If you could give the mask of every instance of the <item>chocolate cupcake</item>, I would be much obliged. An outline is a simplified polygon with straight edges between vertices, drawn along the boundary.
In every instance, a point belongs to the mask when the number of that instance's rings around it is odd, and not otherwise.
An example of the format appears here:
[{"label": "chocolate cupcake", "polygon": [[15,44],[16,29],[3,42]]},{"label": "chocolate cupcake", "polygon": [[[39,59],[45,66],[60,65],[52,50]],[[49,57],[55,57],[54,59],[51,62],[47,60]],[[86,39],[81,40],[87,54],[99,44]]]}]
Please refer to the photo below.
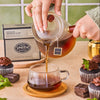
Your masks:
[{"label": "chocolate cupcake", "polygon": [[80,69],[80,73],[81,81],[86,83],[90,83],[94,78],[100,76],[100,70],[98,66],[98,64],[91,60],[89,60],[83,59],[83,63],[81,68]]},{"label": "chocolate cupcake", "polygon": [[93,80],[88,87],[89,89],[89,94],[91,99],[94,98],[98,98],[96,99],[100,100],[100,76],[93,79]]},{"label": "chocolate cupcake", "polygon": [[98,64],[98,65],[100,69],[100,55],[97,55],[93,57],[92,60],[93,61]]},{"label": "chocolate cupcake", "polygon": [[11,73],[13,73],[13,65],[10,59],[6,57],[0,57],[0,73],[1,75],[5,75]]}]

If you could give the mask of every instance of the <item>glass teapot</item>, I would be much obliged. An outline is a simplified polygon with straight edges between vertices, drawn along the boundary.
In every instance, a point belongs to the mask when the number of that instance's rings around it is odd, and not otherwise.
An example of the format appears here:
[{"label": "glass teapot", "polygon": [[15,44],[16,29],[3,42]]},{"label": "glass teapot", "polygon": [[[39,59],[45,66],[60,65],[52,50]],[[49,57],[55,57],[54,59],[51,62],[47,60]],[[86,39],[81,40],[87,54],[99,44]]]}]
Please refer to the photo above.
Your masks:
[{"label": "glass teapot", "polygon": [[50,57],[57,58],[62,57],[69,53],[73,48],[75,44],[76,40],[73,36],[72,33],[74,29],[75,25],[71,26],[69,26],[69,23],[68,23],[61,18],[61,17],[56,14],[52,12],[49,12],[48,15],[47,19],[48,21],[48,25],[47,30],[42,33],[39,31],[35,30],[34,25],[32,26],[32,30],[34,35],[34,39],[35,38],[40,51],[44,54],[47,52],[45,52],[46,50],[45,45],[49,44],[49,48],[48,55]]}]

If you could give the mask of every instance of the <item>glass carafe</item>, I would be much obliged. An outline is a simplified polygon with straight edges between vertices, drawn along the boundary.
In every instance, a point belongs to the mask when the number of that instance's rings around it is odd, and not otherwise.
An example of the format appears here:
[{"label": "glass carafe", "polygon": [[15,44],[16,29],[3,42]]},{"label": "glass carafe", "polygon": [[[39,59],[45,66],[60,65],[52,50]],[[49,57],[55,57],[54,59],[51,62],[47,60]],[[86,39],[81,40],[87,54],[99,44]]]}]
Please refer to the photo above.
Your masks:
[{"label": "glass carafe", "polygon": [[38,46],[40,50],[43,54],[45,54],[46,48],[45,49],[45,44],[49,44],[49,48],[48,55],[50,57],[57,58],[62,57],[69,53],[73,48],[75,44],[76,40],[73,36],[72,33],[75,26],[71,26],[59,16],[54,13],[50,12],[49,14],[48,12],[48,25],[47,30],[42,33],[39,31],[35,30],[34,25],[32,26],[32,30]]}]

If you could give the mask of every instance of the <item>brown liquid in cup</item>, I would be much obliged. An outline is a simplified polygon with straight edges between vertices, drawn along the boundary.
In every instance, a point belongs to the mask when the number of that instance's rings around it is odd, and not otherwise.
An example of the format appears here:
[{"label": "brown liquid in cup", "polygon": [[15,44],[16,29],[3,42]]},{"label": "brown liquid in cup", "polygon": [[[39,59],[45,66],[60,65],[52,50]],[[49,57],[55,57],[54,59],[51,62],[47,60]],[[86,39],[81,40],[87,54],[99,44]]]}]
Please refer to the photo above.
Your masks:
[{"label": "brown liquid in cup", "polygon": [[[47,80],[48,78],[47,83],[45,78],[44,82],[45,81],[44,83],[43,81],[43,85],[40,81],[39,84],[33,84],[28,81],[28,85],[32,88],[38,90],[47,91],[52,90],[58,88],[61,84],[61,80],[57,77],[51,76],[53,77],[48,76]],[[41,76],[42,79],[38,79],[40,80],[43,80],[43,79]]]}]

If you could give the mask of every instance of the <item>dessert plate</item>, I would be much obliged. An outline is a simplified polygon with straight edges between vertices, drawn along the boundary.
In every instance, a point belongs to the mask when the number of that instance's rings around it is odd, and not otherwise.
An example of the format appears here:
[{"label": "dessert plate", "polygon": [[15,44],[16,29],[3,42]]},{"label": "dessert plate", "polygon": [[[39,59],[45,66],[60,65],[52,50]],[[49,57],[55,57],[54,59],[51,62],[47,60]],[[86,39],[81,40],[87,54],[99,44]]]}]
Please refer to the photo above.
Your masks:
[{"label": "dessert plate", "polygon": [[49,91],[40,91],[33,89],[28,86],[28,84],[25,84],[23,87],[23,88],[26,93],[27,94],[31,96],[37,97],[48,98],[58,96],[64,93],[65,91],[66,93],[67,87],[66,83],[62,82],[60,86],[56,89]]}]

